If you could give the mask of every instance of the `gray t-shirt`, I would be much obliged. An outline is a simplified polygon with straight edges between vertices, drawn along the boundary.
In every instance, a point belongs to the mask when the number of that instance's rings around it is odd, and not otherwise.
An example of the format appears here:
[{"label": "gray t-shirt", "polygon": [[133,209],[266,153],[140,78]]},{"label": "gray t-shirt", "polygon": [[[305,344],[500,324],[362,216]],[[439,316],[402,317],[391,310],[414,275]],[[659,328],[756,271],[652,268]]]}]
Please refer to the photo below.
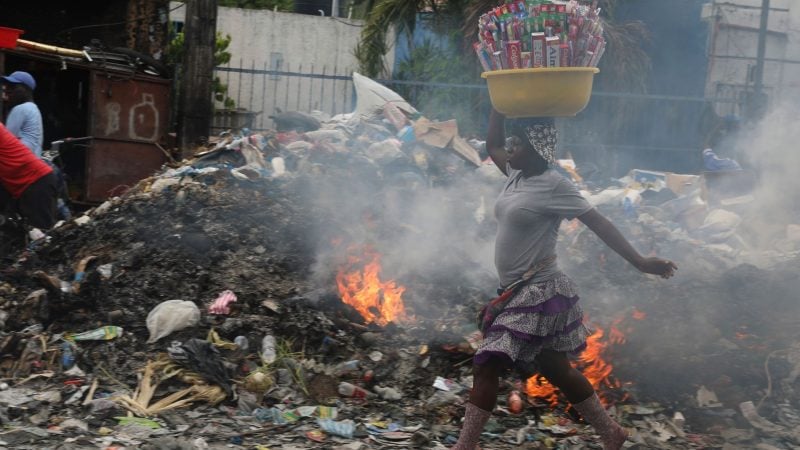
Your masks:
[{"label": "gray t-shirt", "polygon": [[[520,170],[513,170],[509,167],[506,171],[509,175],[505,185],[495,204],[495,215],[498,221],[498,230],[495,248],[495,263],[502,286],[507,286],[516,281],[537,262],[555,253],[559,227],[562,219],[572,219],[585,213],[593,208],[579,192],[575,184],[554,170],[548,170],[540,175],[524,178]],[[555,261],[535,275],[532,282],[545,281],[554,277],[560,272]]]},{"label": "gray t-shirt", "polygon": [[37,156],[41,157],[42,153],[43,135],[42,117],[40,111],[34,102],[25,102],[13,107],[9,113],[6,123],[6,128],[14,135]]}]

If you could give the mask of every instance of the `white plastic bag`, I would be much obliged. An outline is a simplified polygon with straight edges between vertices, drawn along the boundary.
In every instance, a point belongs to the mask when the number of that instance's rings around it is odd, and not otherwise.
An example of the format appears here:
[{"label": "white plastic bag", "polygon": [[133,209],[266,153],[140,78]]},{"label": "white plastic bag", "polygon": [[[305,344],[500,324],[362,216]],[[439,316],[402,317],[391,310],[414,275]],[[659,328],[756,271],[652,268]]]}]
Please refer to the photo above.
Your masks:
[{"label": "white plastic bag", "polygon": [[734,231],[742,222],[742,217],[733,212],[722,209],[713,209],[705,218],[704,223],[699,229],[711,233],[722,233]]},{"label": "white plastic bag", "polygon": [[741,224],[743,219],[738,214],[722,209],[716,209],[709,212],[705,219],[704,224],[696,230],[699,236],[710,242],[723,242],[735,234],[738,226]]},{"label": "white plastic bag", "polygon": [[359,119],[363,119],[370,120],[383,117],[383,106],[391,102],[402,111],[411,116],[418,111],[412,106],[400,95],[383,85],[354,71],[353,76],[354,87],[356,94],[356,107],[353,116]]},{"label": "white plastic bag", "polygon": [[151,310],[146,319],[146,323],[150,336],[147,343],[152,343],[176,331],[199,324],[200,312],[197,306],[192,301],[174,300],[169,300],[161,303]]}]

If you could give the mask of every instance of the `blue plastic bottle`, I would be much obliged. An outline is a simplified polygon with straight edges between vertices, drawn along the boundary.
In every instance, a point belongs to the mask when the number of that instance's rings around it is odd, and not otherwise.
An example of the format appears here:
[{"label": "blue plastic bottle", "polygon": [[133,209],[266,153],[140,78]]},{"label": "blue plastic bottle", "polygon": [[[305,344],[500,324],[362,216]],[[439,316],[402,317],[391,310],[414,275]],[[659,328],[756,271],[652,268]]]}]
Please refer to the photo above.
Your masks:
[{"label": "blue plastic bottle", "polygon": [[62,346],[62,365],[65,370],[70,369],[75,363],[75,357],[74,350],[71,343],[65,341]]}]

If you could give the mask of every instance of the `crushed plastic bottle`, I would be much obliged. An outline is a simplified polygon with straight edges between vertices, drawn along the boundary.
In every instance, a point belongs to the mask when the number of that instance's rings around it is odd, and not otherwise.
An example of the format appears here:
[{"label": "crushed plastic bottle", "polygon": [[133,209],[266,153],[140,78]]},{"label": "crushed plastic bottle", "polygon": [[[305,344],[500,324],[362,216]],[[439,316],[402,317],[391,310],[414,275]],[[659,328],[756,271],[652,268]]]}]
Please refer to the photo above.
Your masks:
[{"label": "crushed plastic bottle", "polygon": [[360,360],[352,360],[346,361],[341,363],[336,366],[334,371],[336,375],[340,376],[349,373],[353,372],[359,369]]},{"label": "crushed plastic bottle", "polygon": [[62,345],[62,365],[64,369],[69,369],[73,367],[75,363],[75,357],[73,345],[69,342],[65,341]]},{"label": "crushed plastic bottle", "polygon": [[248,339],[244,336],[239,336],[235,337],[234,342],[242,352],[246,352],[249,348],[249,343]]},{"label": "crushed plastic bottle", "polygon": [[71,339],[75,341],[91,341],[112,340],[120,336],[124,333],[124,329],[122,327],[114,326],[105,326],[96,329],[77,334],[71,336]]},{"label": "crushed plastic bottle", "polygon": [[355,431],[355,423],[349,419],[341,421],[336,421],[329,419],[318,419],[317,422],[321,429],[327,433],[348,439],[352,439]]},{"label": "crushed plastic bottle", "polygon": [[268,334],[263,338],[262,343],[261,355],[262,359],[265,363],[271,364],[275,361],[277,357],[276,348],[276,341],[274,335]]},{"label": "crushed plastic bottle", "polygon": [[372,393],[360,387],[347,382],[341,382],[338,387],[339,394],[345,397],[356,398],[362,398],[362,399],[374,396]]}]

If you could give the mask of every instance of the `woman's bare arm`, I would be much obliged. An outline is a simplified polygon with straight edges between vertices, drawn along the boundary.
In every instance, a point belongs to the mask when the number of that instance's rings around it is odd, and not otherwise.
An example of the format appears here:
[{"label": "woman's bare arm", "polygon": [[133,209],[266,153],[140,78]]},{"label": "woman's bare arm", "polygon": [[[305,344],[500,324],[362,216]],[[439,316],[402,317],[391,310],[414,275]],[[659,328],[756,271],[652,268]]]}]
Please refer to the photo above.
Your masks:
[{"label": "woman's bare arm", "polygon": [[645,273],[658,275],[664,278],[668,278],[672,276],[678,267],[671,261],[653,257],[643,257],[611,222],[596,209],[593,209],[577,218],[582,222],[591,230],[610,248],[639,270]]},{"label": "woman's bare arm", "polygon": [[505,116],[504,116],[492,108],[489,119],[488,132],[486,144],[487,150],[492,160],[498,168],[507,176],[506,169],[508,155],[505,150],[505,137],[504,126]]}]

